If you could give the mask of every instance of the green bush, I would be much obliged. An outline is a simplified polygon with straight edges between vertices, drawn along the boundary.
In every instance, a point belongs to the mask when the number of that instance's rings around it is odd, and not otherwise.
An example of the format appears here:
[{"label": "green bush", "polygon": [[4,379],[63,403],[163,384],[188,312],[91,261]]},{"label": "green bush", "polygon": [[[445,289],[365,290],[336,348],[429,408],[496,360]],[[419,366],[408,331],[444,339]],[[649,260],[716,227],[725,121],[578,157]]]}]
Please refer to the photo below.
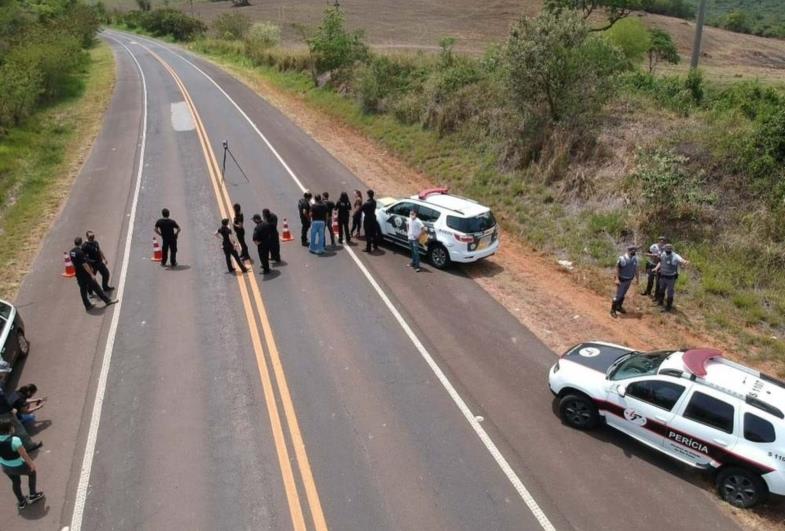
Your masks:
[{"label": "green bush", "polygon": [[651,45],[651,36],[648,29],[644,25],[638,18],[626,18],[613,25],[610,29],[605,32],[606,38],[623,52],[628,61],[632,64],[640,64]]},{"label": "green bush", "polygon": [[680,61],[678,50],[670,34],[666,31],[655,28],[650,31],[650,40],[648,49],[646,51],[648,58],[648,67],[649,73],[653,73],[658,63],[665,62],[672,64],[678,64]]},{"label": "green bush", "polygon": [[254,64],[269,64],[267,51],[272,48],[278,45],[280,41],[280,28],[276,25],[269,22],[257,22],[252,25],[245,36],[244,43],[245,53]]},{"label": "green bush", "polygon": [[239,40],[243,39],[251,28],[251,23],[247,17],[241,13],[233,12],[221,13],[212,23],[211,26],[212,31],[217,38],[228,40]]},{"label": "green bush", "polygon": [[198,19],[191,17],[176,9],[168,8],[161,8],[146,12],[138,11],[131,11],[126,17],[124,21],[133,20],[129,27],[139,27],[155,36],[170,36],[178,41],[189,41],[206,31],[206,26]]},{"label": "green bush", "polygon": [[0,68],[0,92],[3,96],[0,100],[0,133],[4,129],[18,124],[33,113],[40,96],[44,92],[43,81],[43,75],[37,64],[24,61],[24,57],[20,56],[8,58]]},{"label": "green bush", "polygon": [[364,41],[364,34],[361,30],[349,32],[345,27],[345,22],[343,12],[337,4],[326,9],[321,25],[307,41],[310,53],[313,59],[315,77],[323,73],[344,70],[353,66],[355,62],[367,60],[368,54],[368,48]]},{"label": "green bush", "polygon": [[77,72],[78,67],[84,63],[85,57],[79,42],[75,37],[62,33],[41,33],[31,35],[30,44],[19,46],[13,49],[8,55],[7,61],[17,64],[26,63],[35,67],[41,73],[41,97],[48,100],[53,100],[68,93],[71,83]]}]

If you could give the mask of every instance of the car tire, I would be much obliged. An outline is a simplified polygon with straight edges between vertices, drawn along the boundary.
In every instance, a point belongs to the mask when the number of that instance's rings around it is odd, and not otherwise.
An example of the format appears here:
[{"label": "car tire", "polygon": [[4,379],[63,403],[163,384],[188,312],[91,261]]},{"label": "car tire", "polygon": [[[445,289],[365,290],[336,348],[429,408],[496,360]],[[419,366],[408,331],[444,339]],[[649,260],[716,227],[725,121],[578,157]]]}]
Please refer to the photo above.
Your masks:
[{"label": "car tire", "polygon": [[743,468],[733,467],[721,469],[716,478],[716,487],[721,498],[728,503],[739,508],[750,508],[760,503],[765,500],[768,494],[768,490],[766,485],[762,478],[756,473]]},{"label": "car tire", "polygon": [[449,253],[443,245],[439,244],[433,244],[429,252],[429,260],[433,266],[439,269],[446,269],[450,264],[450,258]]},{"label": "car tire", "polygon": [[20,357],[25,357],[29,354],[30,348],[30,344],[23,332],[21,330],[17,332],[18,355]]},{"label": "car tire", "polygon": [[560,399],[559,406],[559,410],[560,416],[564,423],[576,429],[583,430],[588,430],[596,427],[599,422],[599,414],[596,406],[590,398],[584,395],[576,394],[568,394]]}]

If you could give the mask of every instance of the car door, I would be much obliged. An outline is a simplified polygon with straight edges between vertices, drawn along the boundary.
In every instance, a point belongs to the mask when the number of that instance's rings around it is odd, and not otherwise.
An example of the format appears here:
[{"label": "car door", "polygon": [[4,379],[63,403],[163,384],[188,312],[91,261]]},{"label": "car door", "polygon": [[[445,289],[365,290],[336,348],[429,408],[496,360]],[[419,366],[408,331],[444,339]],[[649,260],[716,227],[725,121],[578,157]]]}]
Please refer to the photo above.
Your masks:
[{"label": "car door", "polygon": [[733,401],[725,394],[703,386],[696,386],[669,424],[665,444],[666,451],[676,457],[698,467],[705,467],[714,462],[725,462],[727,454],[737,443],[736,431],[738,411]]},{"label": "car door", "polygon": [[667,426],[674,416],[674,410],[685,394],[686,385],[660,376],[635,379],[621,382],[612,382],[608,391],[609,413],[605,418],[608,424],[652,446],[661,450],[667,430]]},{"label": "car door", "polygon": [[392,239],[398,243],[407,244],[407,235],[409,215],[413,207],[413,203],[406,201],[401,201],[391,206],[386,212],[386,217],[383,228],[384,235]]}]

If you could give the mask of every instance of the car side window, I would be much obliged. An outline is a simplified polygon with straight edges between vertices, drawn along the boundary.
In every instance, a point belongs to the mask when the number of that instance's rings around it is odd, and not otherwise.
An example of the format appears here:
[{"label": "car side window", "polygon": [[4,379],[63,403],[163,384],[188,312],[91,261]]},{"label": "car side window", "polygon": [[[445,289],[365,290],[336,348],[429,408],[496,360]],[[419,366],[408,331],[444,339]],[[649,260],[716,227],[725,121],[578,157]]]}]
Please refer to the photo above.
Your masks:
[{"label": "car side window", "polygon": [[418,208],[418,218],[425,222],[434,222],[438,220],[440,216],[440,212],[430,208],[422,206]]},{"label": "car side window", "polygon": [[766,420],[751,413],[745,413],[744,418],[744,438],[749,441],[759,443],[770,443],[775,442],[776,438],[775,430],[772,424]]},{"label": "car side window", "polygon": [[684,413],[685,418],[707,425],[728,433],[733,433],[734,419],[734,407],[730,404],[703,393],[695,391]]},{"label": "car side window", "polygon": [[672,410],[685,390],[684,386],[665,381],[649,380],[634,382],[628,385],[626,394],[643,401],[664,409],[668,411]]},{"label": "car side window", "polygon": [[408,217],[409,215],[413,204],[406,202],[401,202],[392,207],[389,212],[392,214]]}]

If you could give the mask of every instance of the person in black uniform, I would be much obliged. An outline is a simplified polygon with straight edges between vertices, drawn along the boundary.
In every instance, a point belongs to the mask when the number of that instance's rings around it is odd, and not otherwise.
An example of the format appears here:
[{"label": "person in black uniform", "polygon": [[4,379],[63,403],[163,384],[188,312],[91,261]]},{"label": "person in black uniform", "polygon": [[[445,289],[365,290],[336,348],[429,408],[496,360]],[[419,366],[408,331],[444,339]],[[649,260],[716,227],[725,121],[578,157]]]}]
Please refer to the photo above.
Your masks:
[{"label": "person in black uniform", "polygon": [[75,269],[77,282],[80,289],[80,293],[84,306],[87,311],[91,310],[95,305],[88,300],[88,289],[94,293],[108,306],[119,301],[112,300],[106,295],[97,282],[95,278],[94,273],[88,262],[82,247],[83,242],[81,236],[74,239],[74,247],[70,250],[69,255]]},{"label": "person in black uniform", "polygon": [[221,226],[215,233],[216,238],[222,239],[222,248],[225,256],[228,272],[233,273],[236,271],[232,263],[232,257],[237,262],[242,272],[246,273],[248,270],[241,259],[236,249],[234,240],[232,237],[232,231],[229,226],[230,218],[224,218],[221,222]]},{"label": "person in black uniform", "polygon": [[87,240],[81,245],[87,260],[95,275],[100,272],[102,281],[102,288],[104,292],[111,291],[115,288],[109,284],[110,273],[107,266],[107,261],[100,247],[99,243],[95,238],[93,231],[87,230],[86,235]]},{"label": "person in black uniform", "polygon": [[280,239],[277,227],[278,220],[277,216],[268,209],[266,207],[262,212],[263,220],[269,223],[272,227],[272,231],[270,235],[269,247],[270,259],[276,263],[281,263],[280,252]]},{"label": "person in black uniform", "polygon": [[171,256],[170,266],[177,267],[176,255],[177,251],[177,239],[181,230],[178,224],[174,220],[170,219],[170,212],[165,207],[162,211],[162,218],[157,221],[155,225],[155,231],[162,239],[162,255],[161,266],[165,268],[168,257]]},{"label": "person in black uniform", "polygon": [[377,251],[378,247],[378,224],[376,218],[376,203],[373,190],[367,190],[367,199],[361,208],[364,215],[363,224],[363,229],[366,235],[366,245],[365,252],[371,252],[372,248]]},{"label": "person in black uniform", "polygon": [[312,194],[310,192],[306,191],[298,203],[298,210],[302,226],[301,233],[301,245],[308,247],[309,245],[308,238],[308,234],[311,225],[310,212]]},{"label": "person in black uniform", "polygon": [[348,245],[351,241],[351,237],[349,229],[349,222],[351,215],[352,205],[346,192],[342,192],[336,207],[338,214],[339,238],[339,244],[342,244],[345,238]]},{"label": "person in black uniform", "polygon": [[266,274],[270,273],[269,261],[270,247],[270,241],[274,232],[274,228],[272,224],[262,218],[259,214],[255,214],[252,218],[255,224],[255,228],[253,234],[253,240],[257,247],[258,253],[262,268],[262,273]]},{"label": "person in black uniform", "polygon": [[331,201],[329,198],[329,192],[323,192],[322,196],[327,212],[326,211],[325,221],[326,227],[330,235],[331,247],[335,248],[335,236],[334,231],[332,225],[333,213],[335,210],[336,206],[335,202]]},{"label": "person in black uniform", "polygon": [[233,226],[237,240],[240,245],[240,258],[245,261],[245,260],[250,261],[251,260],[245,238],[244,217],[239,203],[235,203],[233,206],[234,211]]}]

